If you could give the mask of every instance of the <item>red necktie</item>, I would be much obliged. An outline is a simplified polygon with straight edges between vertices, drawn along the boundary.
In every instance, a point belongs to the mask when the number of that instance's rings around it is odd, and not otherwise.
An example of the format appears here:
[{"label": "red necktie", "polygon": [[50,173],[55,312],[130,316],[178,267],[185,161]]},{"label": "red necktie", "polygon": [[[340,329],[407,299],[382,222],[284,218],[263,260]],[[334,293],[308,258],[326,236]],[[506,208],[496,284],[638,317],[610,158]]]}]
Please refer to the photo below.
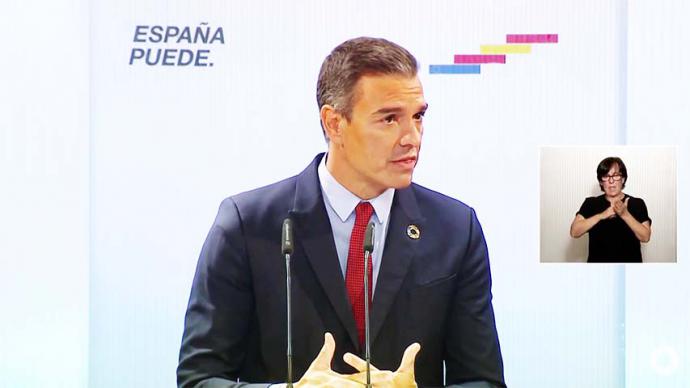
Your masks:
[{"label": "red necktie", "polygon": [[[371,204],[367,202],[360,202],[355,209],[356,217],[354,226],[352,231],[349,248],[346,275],[346,286],[358,333],[360,345],[364,343],[365,332],[364,299],[364,251],[363,247],[366,227],[372,215],[374,210]],[[368,264],[369,296],[369,300],[371,303],[372,281],[372,263],[370,254]]]}]

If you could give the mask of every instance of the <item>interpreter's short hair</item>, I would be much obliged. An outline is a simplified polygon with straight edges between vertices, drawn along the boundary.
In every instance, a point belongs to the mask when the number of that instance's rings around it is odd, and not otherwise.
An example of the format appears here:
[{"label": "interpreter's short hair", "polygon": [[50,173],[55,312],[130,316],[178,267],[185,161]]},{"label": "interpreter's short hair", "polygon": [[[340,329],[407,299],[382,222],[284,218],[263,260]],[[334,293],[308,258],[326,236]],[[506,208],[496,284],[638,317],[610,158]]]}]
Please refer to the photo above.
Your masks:
[{"label": "interpreter's short hair", "polygon": [[610,170],[614,165],[618,165],[619,172],[622,176],[622,187],[624,188],[628,178],[627,169],[624,163],[621,158],[617,157],[607,157],[600,162],[597,168],[597,180],[599,183],[601,190],[604,191],[602,182],[602,178],[607,175]]},{"label": "interpreter's short hair", "polygon": [[381,38],[361,37],[345,41],[333,49],[322,64],[317,83],[316,96],[319,110],[325,105],[331,105],[350,122],[353,107],[356,101],[355,88],[360,78],[365,75],[391,75],[398,74],[410,77],[416,76],[418,71],[418,64],[416,58],[404,48],[397,44]]}]

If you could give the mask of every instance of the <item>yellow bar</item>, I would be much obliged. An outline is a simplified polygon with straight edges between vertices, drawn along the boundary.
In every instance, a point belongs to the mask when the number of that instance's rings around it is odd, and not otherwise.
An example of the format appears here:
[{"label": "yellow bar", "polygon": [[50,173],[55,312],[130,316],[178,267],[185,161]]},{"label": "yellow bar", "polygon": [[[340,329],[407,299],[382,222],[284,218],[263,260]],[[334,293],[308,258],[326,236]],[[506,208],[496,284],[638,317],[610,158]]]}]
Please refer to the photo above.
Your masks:
[{"label": "yellow bar", "polygon": [[531,45],[527,44],[505,44],[501,45],[481,45],[480,48],[481,54],[527,54],[531,53]]}]

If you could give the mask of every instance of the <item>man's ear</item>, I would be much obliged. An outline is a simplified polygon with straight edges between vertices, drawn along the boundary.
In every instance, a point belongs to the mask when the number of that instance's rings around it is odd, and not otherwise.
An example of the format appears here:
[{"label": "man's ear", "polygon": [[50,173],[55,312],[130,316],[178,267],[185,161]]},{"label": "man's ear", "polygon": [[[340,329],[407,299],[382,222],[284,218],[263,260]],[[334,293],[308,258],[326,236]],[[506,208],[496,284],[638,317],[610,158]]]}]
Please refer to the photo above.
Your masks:
[{"label": "man's ear", "polygon": [[340,144],[342,140],[342,131],[346,120],[344,116],[340,113],[332,106],[328,104],[321,106],[320,115],[322,126],[329,141],[335,144]]}]

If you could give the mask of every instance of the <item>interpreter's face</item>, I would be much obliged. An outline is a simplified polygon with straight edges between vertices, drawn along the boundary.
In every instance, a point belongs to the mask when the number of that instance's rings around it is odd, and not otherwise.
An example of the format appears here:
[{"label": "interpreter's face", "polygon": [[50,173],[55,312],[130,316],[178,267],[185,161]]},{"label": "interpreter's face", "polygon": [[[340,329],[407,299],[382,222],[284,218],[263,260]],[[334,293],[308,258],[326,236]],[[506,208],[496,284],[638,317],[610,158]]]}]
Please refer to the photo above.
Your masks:
[{"label": "interpreter's face", "polygon": [[365,192],[374,197],[389,188],[404,188],[411,184],[413,172],[418,160],[423,130],[423,117],[427,107],[424,97],[422,86],[418,78],[395,75],[373,75],[363,77],[357,82],[354,94],[354,103],[350,121],[344,120],[340,145],[345,166],[348,171],[349,185],[361,188],[360,193]]},{"label": "interpreter's face", "polygon": [[619,166],[616,164],[614,164],[605,177],[604,175],[601,182],[606,196],[610,197],[614,197],[620,194],[622,191],[624,180],[619,170]]}]

